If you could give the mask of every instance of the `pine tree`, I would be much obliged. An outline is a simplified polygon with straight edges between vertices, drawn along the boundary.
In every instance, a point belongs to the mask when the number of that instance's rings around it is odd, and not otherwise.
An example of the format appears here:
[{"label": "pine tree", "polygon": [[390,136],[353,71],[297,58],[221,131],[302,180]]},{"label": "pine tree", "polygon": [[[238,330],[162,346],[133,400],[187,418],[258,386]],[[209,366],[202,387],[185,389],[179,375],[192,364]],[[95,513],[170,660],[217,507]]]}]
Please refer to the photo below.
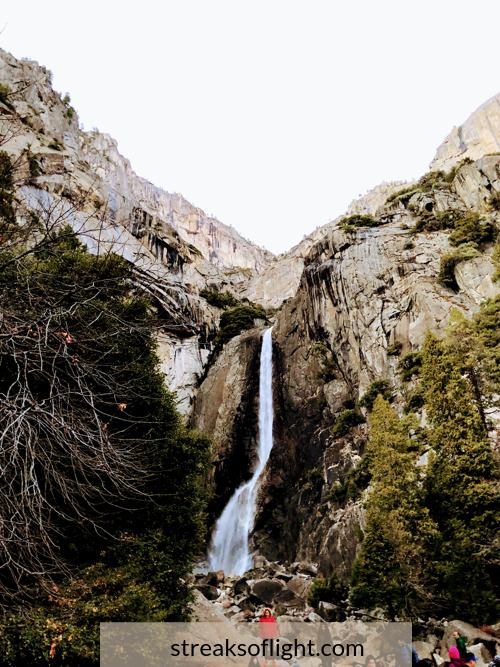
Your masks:
[{"label": "pine tree", "polygon": [[426,594],[424,590],[427,576],[425,555],[427,547],[436,540],[436,530],[427,510],[422,507],[419,480],[419,474],[414,455],[409,450],[409,441],[405,428],[386,399],[379,395],[375,401],[371,422],[371,436],[368,449],[370,458],[373,489],[366,502],[367,514],[367,525],[360,555],[353,568],[351,602],[361,606],[373,607],[378,605],[388,608],[392,614],[410,616],[425,605]]},{"label": "pine tree", "polygon": [[429,442],[432,449],[424,483],[425,503],[440,532],[440,542],[434,554],[428,554],[432,559],[444,607],[461,618],[473,622],[489,621],[496,612],[495,601],[484,569],[492,534],[499,517],[499,499],[490,481],[493,471],[493,457],[478,407],[471,396],[457,364],[439,339],[429,332],[423,350],[422,380],[427,408],[427,416],[430,427]]}]

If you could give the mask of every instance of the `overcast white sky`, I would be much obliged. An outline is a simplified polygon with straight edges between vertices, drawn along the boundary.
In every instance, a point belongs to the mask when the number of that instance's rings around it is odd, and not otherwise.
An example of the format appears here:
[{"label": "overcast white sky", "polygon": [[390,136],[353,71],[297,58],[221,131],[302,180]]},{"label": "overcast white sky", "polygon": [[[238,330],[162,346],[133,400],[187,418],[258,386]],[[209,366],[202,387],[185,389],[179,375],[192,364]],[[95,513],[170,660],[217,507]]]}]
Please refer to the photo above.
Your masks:
[{"label": "overcast white sky", "polygon": [[82,4],[56,0],[8,2],[0,9],[0,46],[17,56],[33,58],[53,71],[55,89],[69,94],[87,130],[95,126],[117,138],[120,151],[130,159],[137,173],[171,192],[181,192],[188,200],[276,254],[290,248],[315,228],[343,213],[351,200],[384,180],[411,179],[425,173],[437,147],[454,125],[460,125],[480,104],[500,90],[498,59],[499,0],[422,0],[413,3],[406,0],[255,0],[244,2],[239,0],[87,1]]}]

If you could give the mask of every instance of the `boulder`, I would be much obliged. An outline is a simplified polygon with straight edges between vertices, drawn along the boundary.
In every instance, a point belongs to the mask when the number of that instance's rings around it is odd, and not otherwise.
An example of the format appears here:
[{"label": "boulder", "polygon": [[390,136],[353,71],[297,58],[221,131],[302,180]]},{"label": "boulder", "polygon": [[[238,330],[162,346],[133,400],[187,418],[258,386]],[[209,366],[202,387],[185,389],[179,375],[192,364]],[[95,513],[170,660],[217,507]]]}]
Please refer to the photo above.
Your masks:
[{"label": "boulder", "polygon": [[436,645],[425,641],[414,641],[413,645],[420,659],[432,659],[432,655]]},{"label": "boulder", "polygon": [[232,623],[246,622],[247,618],[244,611],[241,611],[237,613],[233,615],[232,615],[230,619]]},{"label": "boulder", "polygon": [[269,565],[268,561],[262,556],[260,555],[255,555],[253,561],[253,565],[254,569],[263,569],[268,567]]},{"label": "boulder", "polygon": [[243,611],[248,611],[246,610],[253,612],[255,611],[255,606],[251,600],[247,597],[244,597],[238,601],[238,607]]},{"label": "boulder", "polygon": [[289,608],[299,610],[305,610],[305,601],[301,598],[297,596],[291,591],[288,589],[284,589],[277,594],[274,599],[274,604],[276,605],[281,604],[288,609]]},{"label": "boulder", "polygon": [[275,578],[279,579],[285,582],[286,582],[290,581],[293,577],[293,575],[289,573],[285,572],[279,572],[275,574]]},{"label": "boulder", "polygon": [[230,618],[241,611],[241,610],[238,606],[234,605],[228,609],[224,612],[224,616],[228,618]]},{"label": "boulder", "polygon": [[245,577],[241,577],[235,582],[234,587],[234,593],[235,595],[242,594],[240,593],[246,594],[249,592],[250,588],[249,583],[248,585],[247,580]]},{"label": "boulder", "polygon": [[225,579],[225,575],[223,570],[220,570],[215,573],[216,575],[217,580],[218,584],[224,583]]},{"label": "boulder", "polygon": [[283,590],[284,586],[282,581],[271,579],[262,579],[254,582],[251,587],[251,595],[259,601],[270,606],[272,604],[276,595]]},{"label": "boulder", "polygon": [[334,604],[322,601],[321,601],[318,606],[317,612],[325,621],[330,622],[344,622],[346,618],[346,614],[345,610],[338,606]]},{"label": "boulder", "polygon": [[[480,630],[472,625],[459,620],[453,620],[448,622],[441,644],[446,650],[446,656],[444,656],[447,660],[448,649],[456,644],[453,638],[453,632],[458,631],[466,640],[467,647],[482,643],[487,650],[490,656],[489,660],[491,660],[495,653],[496,639]],[[443,651],[440,652],[444,655]]]},{"label": "boulder", "polygon": [[221,603],[222,608],[227,610],[228,609],[232,606],[232,601],[228,598],[226,598],[222,600]]},{"label": "boulder", "polygon": [[437,667],[441,667],[445,662],[444,658],[439,655],[438,653],[434,653],[433,655],[432,653],[432,659],[433,659],[436,666]]},{"label": "boulder", "polygon": [[295,576],[289,581],[287,585],[288,589],[292,591],[296,596],[306,599],[313,582],[310,580],[300,576]]},{"label": "boulder", "polygon": [[273,563],[269,563],[269,569],[272,573],[276,574],[277,573],[285,572],[285,570],[284,566],[277,562],[271,562]]},{"label": "boulder", "polygon": [[202,585],[198,584],[194,587],[198,590],[203,594],[205,598],[212,601],[216,600],[219,596],[219,592],[217,588],[211,585]]},{"label": "boulder", "polygon": [[489,664],[493,657],[490,651],[485,647],[483,643],[478,643],[468,647],[469,651],[473,653],[477,659],[474,667],[485,667]]},{"label": "boulder", "polygon": [[305,618],[305,622],[306,621],[318,623],[322,622],[323,620],[317,613],[313,611]]},{"label": "boulder", "polygon": [[318,573],[318,569],[316,565],[312,563],[305,562],[301,562],[297,569],[297,573],[315,577]]},{"label": "boulder", "polygon": [[198,585],[207,585],[217,587],[219,583],[219,580],[216,572],[209,572],[198,581]]}]

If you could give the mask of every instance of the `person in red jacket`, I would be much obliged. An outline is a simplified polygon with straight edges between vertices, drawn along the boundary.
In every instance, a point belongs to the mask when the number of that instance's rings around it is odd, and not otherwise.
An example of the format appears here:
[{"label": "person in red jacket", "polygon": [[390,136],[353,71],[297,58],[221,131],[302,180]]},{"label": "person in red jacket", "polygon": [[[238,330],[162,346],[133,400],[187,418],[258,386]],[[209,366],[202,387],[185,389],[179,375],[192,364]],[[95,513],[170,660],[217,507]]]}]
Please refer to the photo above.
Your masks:
[{"label": "person in red jacket", "polygon": [[[262,639],[268,639],[270,640],[276,638],[278,634],[278,630],[276,620],[272,615],[270,610],[266,607],[259,621],[259,637]],[[266,656],[264,655],[265,659],[263,664],[264,666],[268,665],[268,661]],[[267,647],[271,657],[272,655],[271,646]],[[276,663],[274,658],[272,663],[275,667]]]}]

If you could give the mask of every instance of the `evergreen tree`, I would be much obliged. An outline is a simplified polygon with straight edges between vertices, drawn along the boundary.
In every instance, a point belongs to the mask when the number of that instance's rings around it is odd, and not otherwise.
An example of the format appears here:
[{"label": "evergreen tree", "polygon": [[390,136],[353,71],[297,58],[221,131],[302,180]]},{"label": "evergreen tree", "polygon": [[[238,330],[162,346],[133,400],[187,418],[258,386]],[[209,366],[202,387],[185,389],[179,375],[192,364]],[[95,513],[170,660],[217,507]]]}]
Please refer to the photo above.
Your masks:
[{"label": "evergreen tree", "polygon": [[352,604],[368,607],[381,606],[388,608],[392,614],[410,616],[424,605],[426,594],[424,590],[428,574],[425,557],[426,549],[436,540],[436,528],[426,509],[422,507],[419,483],[419,471],[415,464],[415,455],[409,451],[409,442],[405,426],[401,423],[388,401],[380,395],[375,400],[371,423],[371,434],[368,450],[370,459],[373,489],[366,500],[367,524],[360,554],[353,569],[351,599]]},{"label": "evergreen tree", "polygon": [[437,549],[428,555],[433,561],[439,588],[438,593],[446,610],[474,623],[488,621],[495,616],[497,609],[485,571],[485,564],[493,531],[497,525],[499,514],[499,499],[490,480],[493,472],[493,457],[479,409],[469,393],[466,381],[462,376],[459,367],[440,340],[428,332],[423,350],[422,380],[430,428],[428,437],[432,450],[424,483],[425,503],[439,529],[440,537]]}]

